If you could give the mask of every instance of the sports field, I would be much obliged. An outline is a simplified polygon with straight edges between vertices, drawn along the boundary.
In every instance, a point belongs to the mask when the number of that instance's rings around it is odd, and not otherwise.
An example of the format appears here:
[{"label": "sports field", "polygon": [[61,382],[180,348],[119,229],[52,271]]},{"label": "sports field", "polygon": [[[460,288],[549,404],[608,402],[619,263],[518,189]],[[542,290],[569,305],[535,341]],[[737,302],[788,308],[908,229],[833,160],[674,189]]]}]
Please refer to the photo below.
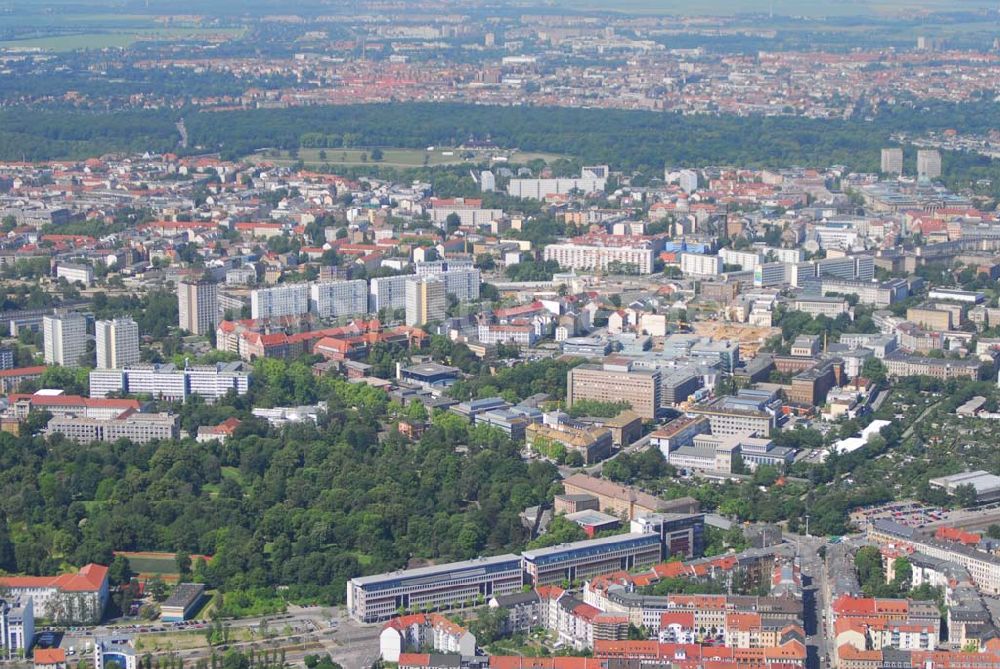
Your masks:
[{"label": "sports field", "polygon": [[[176,557],[175,553],[157,552],[136,552],[116,551],[114,555],[122,555],[128,559],[131,571],[145,578],[158,576],[165,581],[173,581],[179,578],[176,562]],[[207,561],[211,561],[211,556],[191,555],[192,563],[202,557]]]},{"label": "sports field", "polygon": [[[334,167],[339,165],[350,166],[374,165],[398,168],[411,168],[425,166],[438,166],[464,164],[477,165],[489,160],[489,155],[477,152],[472,158],[463,157],[464,152],[460,149],[435,147],[426,149],[382,148],[382,159],[377,161],[372,158],[373,148],[329,149],[299,149],[297,160],[286,151],[263,151],[250,156],[250,160],[256,163],[270,163],[280,165],[290,165],[301,159],[307,167],[318,167],[328,164]],[[506,162],[522,164],[539,159],[551,162],[561,157],[555,154],[513,151],[496,151],[495,154],[507,158]]]}]

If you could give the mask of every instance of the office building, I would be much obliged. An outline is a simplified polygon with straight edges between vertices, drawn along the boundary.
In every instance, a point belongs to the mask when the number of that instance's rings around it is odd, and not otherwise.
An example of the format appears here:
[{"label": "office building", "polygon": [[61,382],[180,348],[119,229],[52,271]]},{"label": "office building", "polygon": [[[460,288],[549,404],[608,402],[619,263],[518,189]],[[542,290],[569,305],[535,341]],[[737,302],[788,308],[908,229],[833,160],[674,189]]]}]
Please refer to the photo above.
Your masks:
[{"label": "office building", "polygon": [[657,513],[642,515],[632,520],[630,528],[633,533],[654,534],[658,536],[663,549],[663,558],[683,557],[685,559],[700,558],[704,551],[704,514],[686,514]]},{"label": "office building", "polygon": [[46,428],[46,435],[61,434],[68,440],[83,444],[94,442],[112,443],[120,439],[127,439],[140,445],[154,440],[176,439],[179,435],[177,416],[166,413],[156,413],[150,414],[127,412],[120,417],[107,419],[89,418],[70,415],[50,418]]},{"label": "office building", "polygon": [[965,378],[974,380],[979,378],[982,363],[977,359],[956,360],[942,359],[908,355],[897,351],[893,351],[882,358],[884,365],[889,376],[897,378],[909,376],[928,376],[943,380]]},{"label": "office building", "polygon": [[661,372],[657,370],[633,370],[633,365],[629,360],[621,358],[607,358],[603,365],[581,365],[570,370],[567,375],[567,403],[570,408],[578,400],[592,400],[602,402],[627,402],[633,411],[644,419],[654,419],[661,404]]},{"label": "office building", "polygon": [[285,316],[301,316],[310,312],[310,284],[300,283],[255,290],[251,292],[251,315],[253,319],[264,319],[277,318]]},{"label": "office building", "polygon": [[909,288],[907,282],[903,279],[893,279],[884,282],[826,277],[821,280],[819,293],[823,295],[834,293],[841,295],[857,295],[860,303],[884,308],[904,299],[909,295]]},{"label": "office building", "polygon": [[769,262],[758,264],[754,269],[754,287],[763,287],[778,286],[788,283],[792,283],[791,278],[791,272],[794,265],[789,263],[781,262]]},{"label": "office building", "polygon": [[723,272],[723,259],[719,256],[685,252],[681,256],[680,268],[684,275],[697,277],[702,276],[717,276]]},{"label": "office building", "polygon": [[592,427],[562,423],[556,426],[534,423],[526,426],[525,433],[526,445],[544,456],[548,449],[555,445],[561,445],[567,453],[575,452],[581,455],[583,462],[587,465],[602,461],[611,455],[613,441],[611,431],[603,427]]},{"label": "office building", "polygon": [[60,263],[56,269],[56,274],[57,278],[64,278],[69,284],[79,283],[86,287],[92,286],[94,279],[94,272],[92,267],[84,264],[64,263]]},{"label": "office building", "polygon": [[83,315],[73,312],[43,316],[44,358],[46,364],[70,367],[76,367],[81,365],[81,359],[87,355],[87,342],[86,319]]},{"label": "office building", "polygon": [[349,581],[346,588],[348,613],[352,619],[365,623],[384,621],[396,615],[401,610],[441,609],[476,601],[481,598],[487,600],[496,595],[507,595],[521,590],[523,583],[522,559],[516,554],[503,555],[355,578]]},{"label": "office building", "polygon": [[249,388],[250,374],[243,370],[243,362],[230,362],[211,365],[196,365],[181,369],[172,364],[139,364],[123,369],[95,370],[90,373],[90,397],[106,397],[109,393],[147,394],[159,399],[184,401],[191,395],[198,395],[208,402],[214,402],[232,391],[239,395],[245,395]]},{"label": "office building", "polygon": [[532,326],[483,324],[479,326],[477,335],[480,343],[487,345],[504,344],[514,344],[520,346],[533,346],[537,338],[537,334]]},{"label": "office building", "polygon": [[220,320],[218,297],[218,287],[216,283],[206,280],[182,280],[178,285],[179,328],[197,335],[205,335],[214,330]]},{"label": "office building", "polygon": [[903,168],[903,148],[883,148],[881,151],[881,172],[885,174],[902,174]]},{"label": "office building", "polygon": [[398,275],[396,276],[384,277],[371,279],[369,287],[369,312],[375,314],[384,309],[391,310],[406,308],[406,284],[408,280],[413,279],[412,275]]},{"label": "office building", "polygon": [[112,320],[97,321],[95,329],[96,349],[96,368],[101,369],[120,369],[138,363],[140,359],[138,325],[130,318],[117,318]]},{"label": "office building", "polygon": [[22,596],[17,598],[0,599],[0,648],[8,658],[21,656],[25,657],[34,642],[34,610],[32,596]]},{"label": "office building", "polygon": [[611,267],[634,267],[637,274],[649,274],[653,272],[654,252],[649,242],[638,241],[628,245],[610,246],[594,244],[568,243],[547,245],[544,250],[544,261],[555,260],[562,268],[587,271],[606,271]]},{"label": "office building", "polygon": [[417,278],[410,278],[406,283],[406,324],[410,326],[421,326],[433,321],[441,321],[446,317],[447,295],[445,282],[435,275]]},{"label": "office building", "polygon": [[735,398],[723,397],[709,403],[689,408],[686,413],[696,416],[705,416],[709,421],[712,435],[730,435],[749,434],[765,437],[769,436],[776,423],[774,415],[768,411],[754,406],[744,406],[727,401]]},{"label": "office building", "polygon": [[654,533],[630,533],[593,540],[588,540],[539,549],[527,550],[522,553],[525,573],[533,584],[540,585],[584,580],[598,575],[655,564],[662,559],[662,547],[659,535]]},{"label": "office building", "polygon": [[940,151],[935,150],[918,150],[917,155],[917,172],[918,178],[932,180],[940,178],[942,172]]},{"label": "office building", "polygon": [[366,314],[368,310],[368,283],[364,280],[351,280],[314,283],[310,285],[310,310],[321,318],[340,318]]}]

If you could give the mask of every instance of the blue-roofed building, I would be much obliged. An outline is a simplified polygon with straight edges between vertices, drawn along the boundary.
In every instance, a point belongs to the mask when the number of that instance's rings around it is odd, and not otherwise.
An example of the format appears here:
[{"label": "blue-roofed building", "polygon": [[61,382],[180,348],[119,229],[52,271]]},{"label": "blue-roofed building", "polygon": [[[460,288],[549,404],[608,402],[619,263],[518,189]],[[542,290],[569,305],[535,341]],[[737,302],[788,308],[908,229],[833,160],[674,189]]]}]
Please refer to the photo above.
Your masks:
[{"label": "blue-roofed building", "polygon": [[523,575],[520,556],[507,554],[458,562],[355,578],[347,583],[347,609],[350,616],[359,622],[370,623],[384,621],[396,615],[399,610],[441,609],[462,606],[480,599],[487,601],[494,596],[511,594],[522,589]]},{"label": "blue-roofed building", "polygon": [[662,544],[659,535],[654,533],[630,533],[586,541],[582,541],[545,548],[525,551],[522,555],[526,575],[536,585],[577,581],[620,570],[628,570],[657,563],[662,559]]}]

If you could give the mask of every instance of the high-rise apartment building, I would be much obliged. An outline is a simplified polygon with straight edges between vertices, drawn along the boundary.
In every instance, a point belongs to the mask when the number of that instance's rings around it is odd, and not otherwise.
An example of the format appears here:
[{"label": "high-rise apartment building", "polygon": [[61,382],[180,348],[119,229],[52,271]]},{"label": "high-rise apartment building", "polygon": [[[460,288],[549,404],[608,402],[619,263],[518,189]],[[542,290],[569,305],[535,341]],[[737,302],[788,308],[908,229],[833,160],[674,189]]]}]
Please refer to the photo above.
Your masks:
[{"label": "high-rise apartment building", "polygon": [[310,284],[300,283],[255,290],[251,294],[251,318],[256,319],[263,319],[303,315],[309,313],[310,307]]},{"label": "high-rise apartment building", "polygon": [[406,283],[414,277],[410,275],[398,275],[396,276],[375,278],[371,279],[369,289],[369,313],[377,314],[381,309],[406,309]]},{"label": "high-rise apartment building", "polygon": [[881,152],[881,172],[885,174],[902,174],[903,168],[903,152],[902,148],[883,148]]},{"label": "high-rise apartment building", "polygon": [[113,320],[97,321],[95,330],[96,348],[96,365],[98,369],[119,369],[139,362],[140,358],[138,325],[130,318],[117,318]]},{"label": "high-rise apartment building", "polygon": [[178,296],[179,324],[180,328],[197,335],[202,335],[214,330],[220,319],[218,303],[218,288],[216,283],[206,280],[182,280],[178,286]]},{"label": "high-rise apartment building", "polygon": [[918,178],[924,178],[931,180],[939,178],[942,172],[940,151],[934,150],[919,150],[917,154],[917,170]]},{"label": "high-rise apartment building", "polygon": [[447,300],[446,285],[441,277],[428,277],[412,278],[406,282],[406,324],[412,326],[425,324],[432,321],[439,321],[444,319],[446,315]]},{"label": "high-rise apartment building", "polygon": [[368,283],[364,280],[323,282],[311,284],[310,289],[310,307],[312,311],[322,318],[338,318],[366,314],[368,310]]},{"label": "high-rise apartment building", "polygon": [[87,345],[86,318],[78,313],[71,312],[43,317],[44,359],[47,364],[56,364],[68,367],[77,367],[87,352]]}]

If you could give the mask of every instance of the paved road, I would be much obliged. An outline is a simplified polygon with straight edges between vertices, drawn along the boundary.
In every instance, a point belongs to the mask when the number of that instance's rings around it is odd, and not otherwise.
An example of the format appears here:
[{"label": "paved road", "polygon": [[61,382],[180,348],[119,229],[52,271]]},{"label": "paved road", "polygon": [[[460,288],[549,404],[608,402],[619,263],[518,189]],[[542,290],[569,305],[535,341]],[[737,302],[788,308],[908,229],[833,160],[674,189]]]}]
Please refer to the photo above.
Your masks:
[{"label": "paved road", "polygon": [[826,538],[789,534],[785,534],[784,539],[796,545],[800,561],[800,565],[803,582],[803,623],[806,634],[807,658],[807,666],[811,669],[830,666],[827,659],[831,648],[828,637],[829,628],[825,619],[826,607],[829,595],[825,561],[819,555],[819,548],[827,544]]}]

